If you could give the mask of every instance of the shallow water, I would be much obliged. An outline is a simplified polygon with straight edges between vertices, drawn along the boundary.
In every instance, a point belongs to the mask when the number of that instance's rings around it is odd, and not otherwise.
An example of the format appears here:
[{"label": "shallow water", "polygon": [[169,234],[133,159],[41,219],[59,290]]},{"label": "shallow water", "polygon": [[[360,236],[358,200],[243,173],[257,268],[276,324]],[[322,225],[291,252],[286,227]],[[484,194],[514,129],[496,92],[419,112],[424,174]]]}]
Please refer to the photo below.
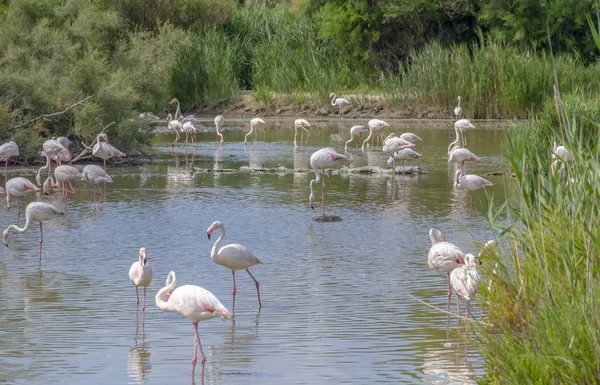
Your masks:
[{"label": "shallow water", "polygon": [[[0,294],[4,300],[0,316],[0,383],[44,384],[178,384],[197,383],[274,384],[459,383],[470,384],[483,374],[483,364],[469,331],[452,320],[448,330],[446,314],[417,300],[425,301],[443,310],[446,303],[446,276],[427,267],[428,229],[435,227],[468,252],[476,252],[475,244],[494,237],[478,208],[489,198],[499,207],[513,183],[498,177],[487,177],[497,185],[487,193],[476,193],[473,218],[469,219],[469,194],[452,187],[455,165],[446,163],[447,144],[455,138],[452,122],[393,121],[386,133],[411,131],[424,138],[415,149],[425,155],[418,164],[428,172],[421,175],[384,175],[334,175],[327,181],[326,214],[341,216],[342,222],[319,223],[312,220],[321,213],[317,188],[314,212],[308,205],[309,183],[314,173],[260,174],[191,172],[188,163],[204,168],[238,168],[243,165],[271,167],[307,167],[310,154],[326,144],[342,151],[351,125],[367,122],[316,120],[306,149],[293,151],[293,120],[282,120],[273,125],[268,121],[267,143],[261,140],[243,145],[246,121],[227,121],[223,150],[216,145],[214,132],[199,134],[196,146],[170,148],[173,135],[156,135],[155,144],[162,155],[156,162],[138,167],[108,166],[115,183],[107,186],[108,200],[93,211],[91,186],[76,182],[77,193],[69,199],[68,216],[44,223],[43,264],[38,268],[38,225],[19,235],[12,232],[0,259]],[[263,308],[259,313],[254,283],[244,271],[238,271],[235,322],[216,319],[200,323],[199,332],[207,359],[203,379],[199,363],[194,379],[190,376],[194,334],[191,322],[176,314],[162,313],[153,302],[170,269],[176,272],[179,285],[195,284],[210,290],[231,310],[231,273],[209,259],[214,239],[207,240],[206,229],[216,219],[227,225],[226,243],[243,243],[265,262],[250,269],[260,283]],[[504,123],[477,123],[478,129],[466,132],[470,149],[485,161],[481,165],[467,165],[467,172],[481,174],[502,169]],[[148,291],[146,318],[136,315],[135,290],[128,278],[129,265],[137,260],[139,247],[145,246],[155,277]],[[385,165],[387,156],[373,150],[358,155],[350,144],[354,165]],[[63,207],[59,195],[38,196],[31,192],[22,199],[21,206],[38,199]],[[0,209],[1,228],[14,222],[16,210]],[[33,168],[22,175],[34,181]]]}]

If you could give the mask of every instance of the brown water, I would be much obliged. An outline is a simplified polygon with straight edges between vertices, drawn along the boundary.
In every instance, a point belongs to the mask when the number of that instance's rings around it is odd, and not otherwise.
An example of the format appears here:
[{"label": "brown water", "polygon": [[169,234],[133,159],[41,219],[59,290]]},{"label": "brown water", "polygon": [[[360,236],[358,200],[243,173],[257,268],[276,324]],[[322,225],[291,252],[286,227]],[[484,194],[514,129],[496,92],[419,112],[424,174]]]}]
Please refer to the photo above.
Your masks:
[{"label": "brown water", "polygon": [[[420,299],[445,310],[446,276],[427,267],[428,229],[435,227],[468,252],[476,252],[474,242],[494,238],[480,210],[487,198],[484,192],[474,194],[476,208],[470,220],[468,192],[452,188],[455,166],[447,164],[447,144],[455,138],[452,122],[394,122],[388,132],[412,131],[424,138],[415,148],[424,155],[419,163],[428,173],[394,178],[388,175],[335,175],[327,181],[326,212],[344,219],[336,223],[313,222],[321,209],[317,189],[316,212],[308,206],[309,183],[314,173],[248,174],[192,173],[187,166],[192,160],[197,167],[237,168],[250,163],[267,167],[307,167],[311,152],[327,145],[342,151],[351,125],[367,122],[316,121],[307,150],[293,151],[293,121],[268,122],[267,142],[242,143],[247,124],[243,121],[227,122],[223,150],[216,146],[214,133],[200,134],[196,147],[171,149],[172,135],[157,135],[155,143],[162,155],[156,162],[139,167],[108,166],[115,183],[107,186],[108,201],[93,212],[91,186],[76,182],[77,193],[70,199],[68,216],[45,223],[42,267],[38,268],[38,225],[21,235],[10,234],[10,246],[0,253],[0,294],[3,298],[0,316],[0,383],[29,384],[177,384],[202,383],[199,369],[192,379],[193,328],[189,321],[176,314],[162,313],[153,302],[170,269],[177,273],[178,284],[195,284],[210,290],[231,309],[231,273],[209,259],[214,240],[207,240],[206,229],[216,219],[227,225],[226,243],[243,243],[265,263],[250,269],[261,284],[262,311],[258,312],[255,287],[246,272],[237,273],[236,324],[215,319],[200,323],[199,332],[207,358],[204,382],[214,384],[263,384],[474,383],[483,373],[483,363],[469,331],[452,321],[448,330],[445,314],[414,299]],[[466,132],[470,149],[484,160],[483,165],[467,165],[468,172],[480,174],[502,168],[503,125],[478,123],[478,129]],[[137,260],[139,247],[144,246],[155,275],[149,290],[144,324],[136,321],[135,291],[128,278],[129,265]],[[361,156],[352,151],[353,163],[385,166],[387,156],[370,150]],[[496,187],[487,194],[498,207],[513,182],[490,176]],[[48,197],[29,194],[22,201],[22,207],[36,198],[62,207],[58,194]],[[14,223],[15,209],[0,209],[1,228]],[[33,168],[21,175],[33,180]]]}]

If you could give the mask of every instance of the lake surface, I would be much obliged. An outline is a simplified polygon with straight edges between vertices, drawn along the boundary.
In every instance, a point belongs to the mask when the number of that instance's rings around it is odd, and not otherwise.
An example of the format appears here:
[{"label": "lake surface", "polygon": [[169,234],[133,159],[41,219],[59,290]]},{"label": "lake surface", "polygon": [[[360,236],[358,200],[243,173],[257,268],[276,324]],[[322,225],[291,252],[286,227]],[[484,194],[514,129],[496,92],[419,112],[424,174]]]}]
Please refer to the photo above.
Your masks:
[{"label": "lake surface", "polygon": [[[268,140],[242,144],[250,125],[244,120],[226,121],[224,148],[218,148],[214,132],[199,134],[196,146],[170,148],[173,135],[156,135],[155,146],[162,156],[153,163],[137,167],[108,165],[114,183],[106,186],[107,200],[93,211],[91,185],[75,182],[77,193],[69,198],[68,216],[44,223],[43,263],[38,267],[39,226],[35,224],[24,234],[10,233],[9,246],[0,252],[0,293],[3,299],[0,320],[0,383],[43,384],[351,384],[390,383],[473,384],[483,373],[483,363],[469,331],[452,320],[447,330],[445,274],[428,268],[429,228],[435,227],[468,252],[477,252],[475,243],[494,238],[480,211],[488,198],[499,207],[514,182],[497,177],[486,177],[497,185],[492,190],[473,194],[476,208],[469,219],[469,194],[452,186],[456,165],[447,163],[447,146],[454,138],[453,121],[387,121],[393,125],[384,132],[413,132],[424,138],[415,149],[424,155],[418,164],[428,173],[407,176],[335,174],[326,183],[326,213],[344,219],[335,223],[314,222],[321,210],[319,187],[315,191],[315,210],[308,208],[309,183],[314,173],[214,173],[190,172],[189,163],[201,168],[238,168],[244,165],[307,168],[309,156],[320,147],[331,146],[342,152],[350,127],[367,121],[309,119],[314,126],[306,149],[293,151],[293,120],[266,119]],[[210,290],[231,310],[231,272],[210,260],[210,251],[218,233],[209,241],[205,231],[215,219],[224,222],[227,233],[224,243],[243,243],[265,263],[250,269],[260,283],[263,308],[259,311],[253,280],[243,271],[237,272],[235,323],[214,319],[200,323],[199,333],[207,359],[203,379],[199,362],[194,379],[191,374],[194,332],[190,321],[176,314],[161,312],[153,301],[171,269],[177,273],[178,285],[195,284]],[[469,148],[483,159],[484,164],[467,164],[467,172],[479,174],[502,169],[504,132],[509,123],[475,123],[478,128],[467,131]],[[135,291],[127,273],[143,245],[155,275],[149,288],[144,323],[136,312]],[[356,165],[386,166],[387,156],[376,150],[357,155],[351,142],[348,152]],[[60,195],[41,196],[31,193],[22,198],[21,207],[36,199],[63,207]],[[0,228],[15,223],[16,209],[0,209]],[[35,169],[20,170],[18,175],[34,180]]]}]

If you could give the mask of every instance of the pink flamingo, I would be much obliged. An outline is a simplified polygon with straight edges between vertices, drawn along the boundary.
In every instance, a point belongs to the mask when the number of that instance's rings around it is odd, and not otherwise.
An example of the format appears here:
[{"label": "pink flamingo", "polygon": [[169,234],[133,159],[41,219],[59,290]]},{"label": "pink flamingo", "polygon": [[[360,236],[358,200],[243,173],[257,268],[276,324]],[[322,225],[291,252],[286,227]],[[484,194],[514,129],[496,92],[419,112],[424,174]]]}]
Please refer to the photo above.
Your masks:
[{"label": "pink flamingo", "polygon": [[[244,142],[246,145],[247,141],[247,137],[255,130],[255,126],[257,126],[261,124],[265,124],[264,120],[260,118],[253,118],[250,122],[251,127],[250,132],[245,135]],[[263,130],[264,136],[264,140],[266,140],[266,130]],[[256,140],[257,132],[255,132],[255,142]]]},{"label": "pink flamingo", "polygon": [[463,111],[460,105],[461,100],[461,96],[458,96],[457,101],[458,99],[458,104],[454,109],[453,111],[456,118],[459,119],[460,119],[461,115],[462,115]]},{"label": "pink flamingo", "polygon": [[[92,155],[103,159],[104,164],[104,168],[106,168],[106,160],[115,157],[124,157],[127,155],[122,152],[108,142],[108,135],[102,133],[97,136],[95,145],[93,147],[92,151]],[[100,141],[101,138],[104,141]]]},{"label": "pink flamingo", "polygon": [[182,130],[182,126],[180,108],[180,104],[178,99],[174,98],[168,103],[171,105],[176,104],[177,106],[175,113],[174,118],[172,118],[170,112],[167,117],[168,125],[168,130],[175,130],[176,138],[172,144],[172,146],[177,144],[180,137],[180,131]]},{"label": "pink flamingo", "polygon": [[17,225],[21,224],[20,223],[20,198],[28,191],[33,191],[40,192],[40,190],[35,184],[31,182],[28,179],[21,177],[10,178],[6,183],[7,208],[10,208],[10,201],[11,195],[17,202]]},{"label": "pink flamingo", "polygon": [[[407,159],[415,158],[414,159],[422,158],[421,154],[415,151],[410,148],[403,148],[402,150],[398,151],[393,155],[394,161],[398,159],[402,160],[403,163],[402,168],[402,173],[404,179],[405,171],[405,163]],[[395,161],[394,163],[394,174],[395,172]]]},{"label": "pink flamingo", "polygon": [[377,146],[378,148],[380,137],[383,141],[384,139],[383,133],[382,131],[384,127],[389,127],[390,125],[386,122],[382,120],[378,119],[371,119],[368,123],[369,131],[370,129],[369,134],[368,136],[362,144],[361,149],[364,150],[364,147],[366,143],[370,140],[373,134],[373,131],[376,131],[377,141]]},{"label": "pink flamingo", "polygon": [[383,140],[382,151],[386,153],[392,153],[391,157],[392,163],[392,167],[393,173],[395,173],[396,167],[396,161],[395,163],[396,157],[393,155],[397,152],[402,150],[406,148],[410,148],[415,147],[415,144],[407,140],[400,137],[397,137],[395,133],[391,133]]},{"label": "pink flamingo", "polygon": [[223,116],[221,115],[219,115],[215,117],[214,121],[216,129],[217,140],[219,140],[219,136],[220,138],[220,145],[223,146],[223,135],[221,134],[219,128],[223,125],[225,120]]},{"label": "pink flamingo", "polygon": [[340,112],[340,117],[343,117],[343,106],[346,105],[350,105],[351,103],[347,100],[343,98],[337,98],[337,96],[335,93],[331,93],[328,97],[332,98],[331,103],[332,106],[339,106]]},{"label": "pink flamingo", "polygon": [[449,158],[448,163],[453,161],[460,164],[460,168],[464,173],[464,162],[469,161],[482,162],[480,158],[467,149],[462,147],[460,143],[459,130],[455,130],[456,132],[456,139],[448,145],[448,154]]},{"label": "pink flamingo", "polygon": [[[298,129],[299,128],[306,132],[307,134],[307,138],[306,143],[303,145],[306,146],[310,133],[310,129],[311,125],[310,124],[307,120],[303,119],[296,119],[294,123],[295,132],[294,141],[294,147],[297,148],[297,143],[296,141]],[[302,146],[303,138],[303,133],[301,130],[301,139],[300,146]]]},{"label": "pink flamingo", "polygon": [[136,296],[137,300],[136,304],[139,305],[139,300],[138,287],[144,287],[144,291],[142,307],[142,312],[146,311],[145,310],[146,290],[151,282],[152,278],[152,268],[147,264],[146,248],[142,247],[139,251],[139,260],[133,263],[130,268],[129,273],[129,278],[136,288]]},{"label": "pink flamingo", "polygon": [[419,141],[423,139],[419,137],[419,136],[413,133],[408,132],[400,135],[400,139],[406,140],[407,141],[413,143],[416,141]]},{"label": "pink flamingo", "polygon": [[314,209],[314,202],[313,183],[317,183],[321,182],[321,174],[323,174],[322,189],[322,216],[325,217],[324,210],[325,176],[325,169],[330,169],[328,175],[331,176],[331,170],[340,168],[345,165],[352,163],[346,156],[338,153],[333,148],[322,148],[311,155],[310,160],[310,164],[317,178],[310,181],[310,189],[309,204],[312,209]]},{"label": "pink flamingo", "polygon": [[442,233],[438,230],[434,228],[431,228],[429,234],[432,245],[428,254],[428,266],[433,269],[441,269],[446,271],[448,284],[447,303],[447,310],[449,313],[450,302],[452,291],[450,279],[450,272],[464,264],[465,262],[464,258],[465,254],[459,247],[452,243],[446,241]]},{"label": "pink flamingo", "polygon": [[22,228],[14,224],[7,227],[3,232],[3,242],[6,247],[8,247],[8,239],[9,231],[11,228],[15,229],[18,233],[22,233],[28,230],[33,221],[38,221],[40,225],[40,239],[39,262],[41,266],[42,253],[43,235],[42,228],[43,222],[50,220],[58,216],[64,216],[64,213],[48,203],[42,202],[30,202],[26,208],[26,222],[24,227]]},{"label": "pink flamingo", "polygon": [[[82,175],[79,170],[72,166],[68,165],[61,165],[56,167],[54,171],[55,181],[56,179],[57,184],[50,187],[58,187],[63,191],[64,192],[65,206],[65,214],[67,210],[68,198],[69,194],[74,194],[75,190],[71,183],[71,180],[82,179]],[[70,189],[65,188],[65,182],[69,185]],[[58,182],[60,182],[60,187],[59,187]]]},{"label": "pink flamingo", "polygon": [[464,134],[464,131],[469,128],[475,128],[475,126],[467,119],[461,119],[457,121],[456,121],[454,125],[455,126],[455,130],[458,136],[459,132],[462,139],[462,148],[467,147],[467,142],[466,138]]},{"label": "pink flamingo", "polygon": [[0,161],[3,161],[5,164],[5,179],[7,176],[7,167],[9,158],[19,156],[19,148],[17,144],[13,141],[11,141],[0,145]]},{"label": "pink flamingo", "polygon": [[232,312],[235,313],[235,296],[236,292],[235,275],[235,270],[246,270],[255,283],[258,298],[259,308],[262,307],[260,296],[259,283],[248,269],[254,265],[263,263],[253,253],[244,246],[240,244],[229,244],[219,248],[225,236],[225,229],[223,223],[219,221],[215,221],[207,230],[207,234],[209,239],[215,229],[220,229],[221,233],[219,237],[212,247],[211,254],[211,258],[215,263],[228,268],[232,271],[233,284],[232,297],[233,295]]},{"label": "pink flamingo", "polygon": [[95,165],[86,165],[83,169],[81,174],[84,181],[89,181],[93,183],[94,191],[94,197],[93,195],[94,203],[94,207],[96,206],[96,202],[95,198],[96,194],[96,188],[99,183],[104,183],[104,190],[100,189],[101,194],[100,203],[105,197],[105,183],[112,183],[113,181],[111,177],[102,167]]},{"label": "pink flamingo", "polygon": [[[176,284],[176,278],[175,273],[171,271],[167,279],[167,286],[163,287],[157,294],[155,299],[157,307],[166,312],[178,313],[192,322],[195,334],[194,345],[194,353],[192,361],[192,376],[194,376],[198,347],[201,354],[201,360],[203,371],[206,358],[203,351],[198,332],[198,322],[218,317],[225,319],[231,319],[231,315],[224,305],[220,302],[216,296],[209,291],[201,287],[193,285],[186,285],[175,288]],[[168,295],[168,301],[163,301],[164,295]]]},{"label": "pink flamingo", "polygon": [[351,126],[350,132],[351,138],[347,141],[345,142],[345,146],[344,150],[346,153],[348,144],[353,140],[355,140],[356,150],[357,152],[358,150],[358,140],[367,130],[364,126],[360,125],[356,125],[352,127]]},{"label": "pink flamingo", "polygon": [[[464,174],[460,169],[456,171],[454,188],[466,189],[471,192],[487,187],[492,187],[495,185],[486,179],[474,174]],[[470,211],[470,215],[472,215],[473,199],[471,195]]]},{"label": "pink flamingo", "polygon": [[470,301],[477,292],[477,286],[480,276],[477,270],[477,265],[482,263],[474,257],[471,253],[464,256],[465,264],[453,270],[452,271],[449,278],[451,287],[457,293],[457,304],[458,314],[460,317],[460,311],[459,298],[462,297],[466,300],[467,306],[466,316],[467,320],[471,310]]}]

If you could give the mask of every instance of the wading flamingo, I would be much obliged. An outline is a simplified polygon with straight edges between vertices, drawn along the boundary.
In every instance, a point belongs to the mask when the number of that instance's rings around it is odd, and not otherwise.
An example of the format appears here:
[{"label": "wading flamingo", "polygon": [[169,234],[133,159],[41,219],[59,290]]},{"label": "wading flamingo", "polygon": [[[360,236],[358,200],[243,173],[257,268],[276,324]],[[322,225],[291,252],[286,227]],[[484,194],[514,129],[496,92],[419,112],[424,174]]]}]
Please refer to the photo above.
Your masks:
[{"label": "wading flamingo", "polygon": [[190,137],[191,136],[192,145],[194,145],[196,140],[197,125],[200,125],[200,121],[193,116],[188,116],[183,119],[183,123],[182,130],[186,135],[184,145],[187,145]]},{"label": "wading flamingo", "polygon": [[464,258],[465,254],[459,247],[452,243],[446,241],[442,233],[438,230],[434,228],[431,228],[429,234],[432,246],[431,247],[428,254],[428,266],[433,269],[441,269],[447,272],[448,291],[447,296],[447,310],[449,313],[451,295],[452,291],[450,279],[450,272],[464,264],[465,262]]},{"label": "wading flamingo", "polygon": [[467,119],[461,119],[457,121],[456,121],[454,125],[457,136],[459,132],[462,139],[462,146],[463,148],[467,147],[467,142],[465,134],[464,136],[464,131],[469,128],[475,128],[475,126]]},{"label": "wading flamingo", "polygon": [[[261,124],[265,124],[264,120],[260,118],[253,118],[250,122],[251,127],[250,132],[245,135],[244,141],[245,145],[247,142],[247,137],[255,130],[255,126],[257,126]],[[263,130],[264,135],[264,139],[266,142],[266,130]],[[257,132],[255,132],[255,142],[257,138]]]},{"label": "wading flamingo", "polygon": [[225,228],[222,222],[216,220],[207,230],[207,234],[209,239],[215,229],[220,229],[221,233],[211,250],[211,259],[216,263],[232,270],[233,286],[232,294],[233,298],[232,307],[232,312],[235,313],[235,296],[236,292],[235,275],[235,270],[246,270],[255,283],[258,298],[259,308],[262,307],[260,296],[259,283],[248,269],[254,265],[263,263],[253,253],[244,246],[240,244],[229,244],[219,248],[225,236]]},{"label": "wading flamingo", "polygon": [[[455,180],[454,184],[455,188],[465,189],[471,192],[487,187],[492,187],[495,185],[486,179],[474,174],[464,174],[460,169],[456,171]],[[470,215],[472,215],[473,199],[471,195],[470,211]]]},{"label": "wading flamingo", "polygon": [[27,179],[22,177],[16,177],[9,179],[6,183],[6,187],[5,191],[7,196],[7,208],[10,208],[10,198],[13,197],[17,202],[17,225],[21,224],[20,223],[19,219],[20,217],[20,198],[28,191],[33,191],[40,192],[40,188],[39,188],[33,183]]},{"label": "wading flamingo", "polygon": [[[294,123],[295,132],[294,141],[294,147],[297,148],[297,143],[296,141],[298,129],[299,128],[307,132],[307,138],[306,143],[303,145],[306,146],[310,133],[310,128],[311,126],[309,122],[303,119],[296,119]],[[300,146],[302,146],[303,138],[303,133],[301,130],[301,141]]]},{"label": "wading flamingo", "polygon": [[[92,151],[92,155],[103,159],[104,163],[104,168],[106,168],[106,160],[115,157],[124,157],[127,155],[108,143],[108,138],[106,134],[100,133],[96,139],[96,143],[93,147]],[[100,139],[105,140],[101,142]]]},{"label": "wading flamingo", "polygon": [[223,136],[220,131],[220,127],[223,126],[223,125],[225,121],[224,117],[221,115],[219,115],[215,117],[214,121],[216,129],[217,141],[218,141],[220,137],[220,144],[222,147],[223,143]]},{"label": "wading flamingo", "polygon": [[[71,180],[82,179],[82,175],[80,171],[74,167],[69,165],[59,165],[54,170],[54,176],[57,183],[53,186],[49,187],[57,187],[61,189],[64,193],[65,207],[65,213],[67,212],[68,200],[69,194],[74,194],[75,190],[71,183]],[[65,182],[69,185],[70,189],[65,188]],[[58,182],[60,182],[60,186],[58,186]]]},{"label": "wading flamingo", "polygon": [[467,305],[466,318],[468,321],[468,317],[471,312],[470,302],[477,291],[477,286],[480,276],[477,270],[477,265],[482,263],[474,257],[476,256],[467,253],[464,257],[465,264],[454,269],[450,275],[450,285],[457,295],[457,302],[458,316],[460,316],[460,297],[464,298]]},{"label": "wading flamingo", "polygon": [[[225,319],[231,319],[231,314],[213,293],[201,287],[193,285],[186,285],[175,288],[177,282],[175,274],[172,270],[167,279],[168,285],[159,290],[155,298],[156,306],[163,311],[168,312],[176,313],[188,319],[193,324],[195,336],[194,343],[194,353],[192,361],[192,376],[194,376],[198,347],[200,351],[203,371],[206,358],[203,351],[198,332],[198,322],[218,317]],[[163,300],[164,296],[170,294],[167,301]]]},{"label": "wading flamingo", "polygon": [[0,163],[2,160],[5,164],[5,179],[7,176],[7,168],[8,162],[10,157],[14,157],[19,156],[19,148],[17,144],[13,141],[12,141],[5,143],[0,146]]},{"label": "wading flamingo", "polygon": [[331,170],[340,168],[345,165],[352,163],[346,156],[338,153],[333,148],[322,148],[311,155],[310,160],[310,164],[317,178],[310,180],[310,189],[309,204],[312,209],[314,209],[314,202],[313,183],[318,183],[322,181],[322,216],[325,217],[324,210],[325,179],[325,169],[330,169],[328,176],[331,177]]},{"label": "wading flamingo", "polygon": [[36,176],[36,181],[39,187],[42,185],[41,178],[41,172],[47,170],[48,174],[47,177],[50,177],[52,174],[52,161],[54,160],[57,164],[61,163],[63,159],[70,160],[70,153],[58,140],[54,139],[48,139],[43,144],[43,151],[39,152],[39,155],[46,157],[46,164],[39,169]]},{"label": "wading flamingo", "polygon": [[454,109],[454,114],[457,119],[460,119],[461,115],[462,115],[463,111],[460,105],[461,100],[461,96],[458,96],[457,101],[458,99],[458,104]]},{"label": "wading flamingo", "polygon": [[172,142],[172,146],[177,144],[180,137],[180,131],[182,130],[182,126],[180,108],[180,104],[178,99],[174,98],[168,103],[171,105],[175,104],[177,105],[174,117],[169,113],[167,117],[168,127],[169,130],[174,130],[176,135],[176,139]]},{"label": "wading flamingo", "polygon": [[356,125],[352,127],[351,126],[350,132],[351,138],[347,141],[346,141],[344,150],[346,153],[348,144],[353,140],[355,141],[356,149],[358,152],[358,139],[362,137],[362,136],[367,130],[364,126],[360,125]]},{"label": "wading flamingo", "polygon": [[[422,157],[422,155],[421,154],[415,151],[410,148],[405,148],[401,150],[392,155],[394,159],[395,160],[402,160],[403,163],[402,168],[402,173],[404,179],[405,169],[405,163],[407,159],[412,159],[410,158],[417,159]],[[394,163],[394,168],[393,170],[395,174],[395,161]]]},{"label": "wading flamingo", "polygon": [[483,163],[481,162],[483,161],[469,150],[465,148],[460,147],[460,145],[455,145],[448,153],[449,158],[447,162],[455,162],[459,164],[460,170],[464,172],[464,162],[471,161]]},{"label": "wading flamingo", "polygon": [[413,133],[408,132],[400,135],[400,139],[402,139],[412,143],[422,140],[419,136]]},{"label": "wading flamingo", "polygon": [[142,312],[146,311],[145,310],[146,290],[151,282],[152,278],[152,268],[147,264],[146,248],[142,247],[139,251],[139,260],[132,264],[129,270],[129,277],[131,281],[136,288],[136,296],[137,300],[136,304],[139,305],[139,300],[138,287],[143,287],[144,291],[142,307]]},{"label": "wading flamingo", "polygon": [[94,201],[94,208],[96,205],[96,198],[95,200],[96,192],[96,188],[99,183],[104,183],[104,189],[100,188],[101,196],[99,203],[105,198],[105,184],[114,182],[111,177],[102,167],[95,165],[86,165],[83,169],[81,174],[84,181],[88,181],[93,183],[94,193],[93,197]]},{"label": "wading flamingo", "polygon": [[367,143],[371,138],[373,134],[373,131],[376,131],[377,140],[377,144],[376,149],[378,146],[380,137],[383,141],[384,137],[384,136],[382,131],[384,127],[389,127],[390,125],[386,122],[382,120],[378,119],[371,119],[368,123],[369,130],[369,134],[365,141],[362,144],[361,149],[365,150],[364,149],[365,143]]},{"label": "wading flamingo", "polygon": [[395,153],[404,149],[414,147],[416,145],[404,139],[397,137],[395,133],[391,133],[383,140],[382,151],[386,153],[391,153],[391,156],[387,163],[390,164],[390,159],[391,161],[393,173],[395,173],[396,167],[396,159],[394,156]]},{"label": "wading flamingo", "polygon": [[347,100],[343,98],[337,98],[337,96],[335,93],[331,93],[328,97],[332,98],[331,103],[332,106],[339,106],[340,113],[340,117],[343,117],[343,106],[346,105],[350,105],[351,103]]},{"label": "wading flamingo", "polygon": [[8,248],[8,239],[9,231],[11,228],[15,229],[18,233],[22,233],[28,230],[34,220],[40,223],[40,239],[39,262],[41,266],[42,253],[43,235],[42,226],[44,222],[59,216],[64,216],[64,213],[48,203],[42,202],[30,202],[26,208],[26,222],[24,227],[22,228],[14,224],[7,227],[3,232],[2,236],[4,245]]}]

